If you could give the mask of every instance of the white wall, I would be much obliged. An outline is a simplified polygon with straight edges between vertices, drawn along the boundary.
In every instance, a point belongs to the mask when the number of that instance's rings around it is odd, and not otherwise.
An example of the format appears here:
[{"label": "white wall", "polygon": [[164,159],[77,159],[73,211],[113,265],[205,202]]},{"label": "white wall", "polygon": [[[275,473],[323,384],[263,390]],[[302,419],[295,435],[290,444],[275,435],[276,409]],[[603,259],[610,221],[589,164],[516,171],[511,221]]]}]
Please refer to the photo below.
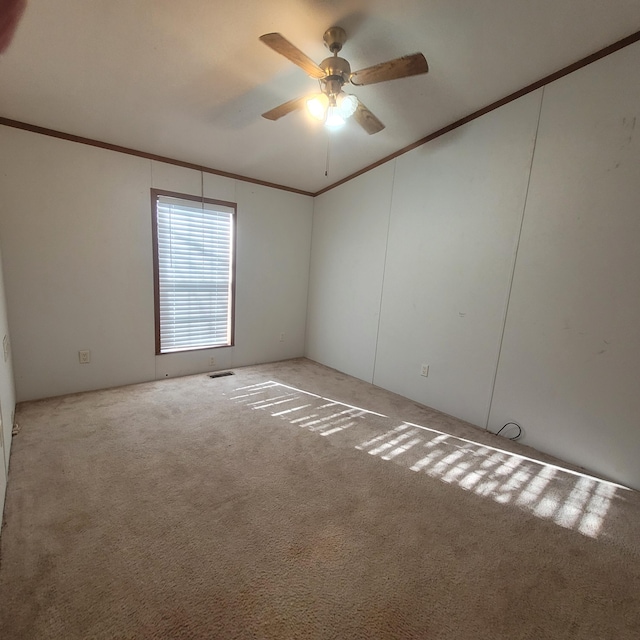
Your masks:
[{"label": "white wall", "polygon": [[[303,356],[312,209],[312,198],[211,175],[204,175],[204,196],[238,202],[238,220],[235,347],[155,357],[150,187],[160,188],[199,195],[202,189],[200,172],[0,126],[0,187],[3,209],[0,218],[0,237],[4,259],[9,323],[12,333],[17,398],[24,400],[279,359]],[[79,365],[77,351],[91,349],[91,364]],[[216,357],[216,366],[209,367],[209,355]],[[285,342],[279,342],[280,333],[285,332]]]},{"label": "white wall", "polygon": [[546,88],[528,199],[491,416],[490,428],[516,418],[525,427],[529,444],[640,487],[640,84],[637,80],[640,61],[640,46],[635,44]]},{"label": "white wall", "polygon": [[[523,442],[640,489],[640,395],[637,390],[640,379],[640,215],[640,85],[634,81],[640,61],[640,44],[635,44],[501,108],[317,198],[314,215],[307,354],[314,359],[494,431],[511,419],[523,424]],[[367,268],[352,268],[350,254],[365,251]],[[372,189],[380,195],[374,205],[360,199]],[[375,308],[381,309],[376,337],[372,338]],[[430,364],[429,378],[420,377],[420,364]],[[389,219],[388,233],[382,237],[385,218]]]},{"label": "white wall", "polygon": [[316,198],[313,231],[312,257],[309,288],[307,357],[372,383],[373,377],[385,255],[394,167],[393,163],[388,163],[338,188]]},{"label": "white wall", "polygon": [[[538,91],[467,125],[318,197],[315,202],[306,354],[313,359],[433,407],[481,425],[486,423],[519,230],[522,218],[542,91]],[[419,376],[422,363],[429,365],[429,378]]]},{"label": "white wall", "polygon": [[[8,474],[14,410],[15,406],[15,396],[12,363],[11,344],[8,327],[1,256],[0,258],[0,529],[2,525],[2,517]],[[5,338],[7,342],[7,348],[5,354],[4,343]],[[0,202],[0,215],[2,212],[2,206]]]},{"label": "white wall", "polygon": [[[540,105],[541,92],[533,93],[397,159],[374,383],[475,424],[486,424],[518,233],[520,227]],[[429,365],[429,377],[419,376],[422,363]]]}]

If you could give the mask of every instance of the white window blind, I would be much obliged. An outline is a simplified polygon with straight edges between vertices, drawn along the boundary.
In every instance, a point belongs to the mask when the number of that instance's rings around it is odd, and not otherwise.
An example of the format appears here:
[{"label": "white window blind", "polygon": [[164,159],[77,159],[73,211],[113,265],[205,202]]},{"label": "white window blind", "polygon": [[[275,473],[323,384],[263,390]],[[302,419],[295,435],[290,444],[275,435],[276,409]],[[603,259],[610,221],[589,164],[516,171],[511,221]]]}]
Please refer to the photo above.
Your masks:
[{"label": "white window blind", "polygon": [[159,353],[164,353],[231,345],[232,339],[234,218],[235,208],[211,202],[186,199],[156,194],[157,268],[156,317],[159,322]]}]

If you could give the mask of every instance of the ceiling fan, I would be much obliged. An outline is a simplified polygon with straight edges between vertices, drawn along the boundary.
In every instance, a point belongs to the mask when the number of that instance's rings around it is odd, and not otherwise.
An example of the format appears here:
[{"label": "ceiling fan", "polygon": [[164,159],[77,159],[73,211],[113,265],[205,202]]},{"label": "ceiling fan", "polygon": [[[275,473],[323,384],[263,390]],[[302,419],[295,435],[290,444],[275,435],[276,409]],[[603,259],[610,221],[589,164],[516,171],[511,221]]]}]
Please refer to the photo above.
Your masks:
[{"label": "ceiling fan", "polygon": [[259,37],[262,42],[304,70],[311,77],[319,80],[320,92],[288,101],[262,114],[265,119],[276,120],[298,109],[302,109],[306,106],[312,116],[324,122],[328,126],[335,126],[343,124],[347,117],[353,116],[357,123],[369,134],[374,134],[384,129],[384,125],[356,96],[343,92],[343,84],[350,83],[356,86],[366,85],[426,73],[429,67],[423,53],[417,53],[390,60],[352,73],[349,61],[337,55],[346,41],[346,32],[340,27],[335,26],[326,30],[323,37],[325,45],[334,55],[325,59],[318,65],[279,33],[269,33]]}]

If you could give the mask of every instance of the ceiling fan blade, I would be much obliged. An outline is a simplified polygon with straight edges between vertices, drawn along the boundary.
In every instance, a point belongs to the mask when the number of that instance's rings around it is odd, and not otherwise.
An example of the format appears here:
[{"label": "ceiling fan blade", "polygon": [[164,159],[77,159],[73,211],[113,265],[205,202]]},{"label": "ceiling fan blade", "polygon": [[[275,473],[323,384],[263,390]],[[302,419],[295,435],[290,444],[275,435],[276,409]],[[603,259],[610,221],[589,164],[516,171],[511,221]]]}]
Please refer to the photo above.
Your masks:
[{"label": "ceiling fan blade", "polygon": [[260,36],[259,39],[268,46],[278,53],[282,55],[301,68],[310,76],[317,79],[326,77],[325,71],[321,68],[312,60],[279,33],[270,33]]},{"label": "ceiling fan blade", "polygon": [[262,114],[264,118],[275,121],[288,114],[296,110],[304,108],[306,100],[308,100],[308,95],[303,97],[295,98],[276,107]]},{"label": "ceiling fan blade", "polygon": [[353,116],[359,125],[370,135],[374,134],[384,129],[385,125],[358,99],[358,105]]},{"label": "ceiling fan blade", "polygon": [[352,73],[350,79],[351,83],[358,86],[365,85],[421,74],[428,72],[428,63],[422,53],[415,53],[375,65]]}]

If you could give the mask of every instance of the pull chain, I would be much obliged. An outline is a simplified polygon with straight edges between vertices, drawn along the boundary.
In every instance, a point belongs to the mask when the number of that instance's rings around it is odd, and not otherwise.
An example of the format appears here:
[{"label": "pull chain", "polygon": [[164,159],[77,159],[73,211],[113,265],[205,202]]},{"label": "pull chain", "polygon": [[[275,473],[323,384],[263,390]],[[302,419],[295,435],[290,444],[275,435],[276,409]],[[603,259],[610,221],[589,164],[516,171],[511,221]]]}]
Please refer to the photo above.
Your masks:
[{"label": "pull chain", "polygon": [[325,173],[325,177],[328,177],[329,167],[330,147],[331,137],[329,132],[327,132],[327,149],[326,156]]}]

